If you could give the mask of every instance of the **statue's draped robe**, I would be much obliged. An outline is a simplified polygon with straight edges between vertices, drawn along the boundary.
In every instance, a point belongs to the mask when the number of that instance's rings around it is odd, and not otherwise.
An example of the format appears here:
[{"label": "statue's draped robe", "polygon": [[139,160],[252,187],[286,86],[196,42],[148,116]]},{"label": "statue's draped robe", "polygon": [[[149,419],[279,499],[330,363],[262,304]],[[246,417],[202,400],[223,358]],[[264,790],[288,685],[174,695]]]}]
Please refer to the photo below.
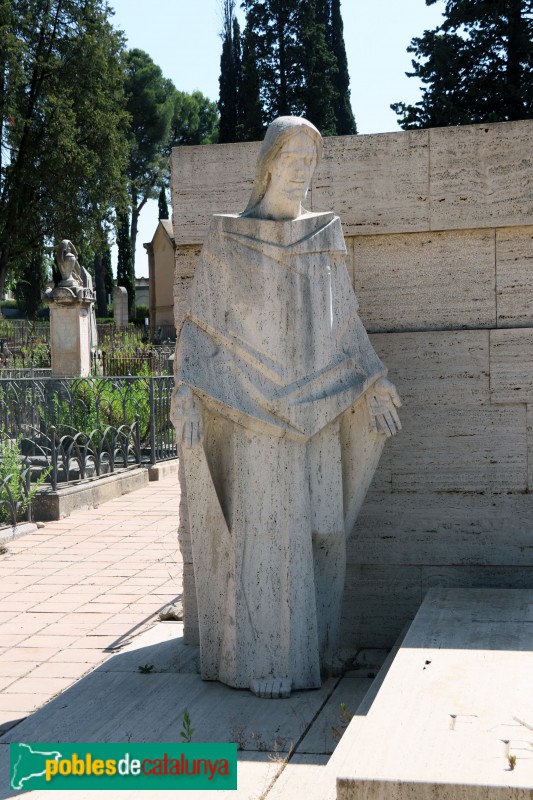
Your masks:
[{"label": "statue's draped robe", "polygon": [[305,215],[293,221],[268,221],[232,215],[215,216],[191,288],[189,308],[181,328],[176,352],[176,386],[187,385],[201,402],[205,438],[199,446],[183,448],[199,617],[202,677],[246,688],[254,679],[289,678],[293,689],[319,687],[321,668],[331,660],[337,639],[345,560],[345,534],[349,534],[380,455],[385,436],[370,433],[363,393],[386,371],[372,347],[357,312],[357,304],[345,265],[346,250],[339,219],[330,213]]}]

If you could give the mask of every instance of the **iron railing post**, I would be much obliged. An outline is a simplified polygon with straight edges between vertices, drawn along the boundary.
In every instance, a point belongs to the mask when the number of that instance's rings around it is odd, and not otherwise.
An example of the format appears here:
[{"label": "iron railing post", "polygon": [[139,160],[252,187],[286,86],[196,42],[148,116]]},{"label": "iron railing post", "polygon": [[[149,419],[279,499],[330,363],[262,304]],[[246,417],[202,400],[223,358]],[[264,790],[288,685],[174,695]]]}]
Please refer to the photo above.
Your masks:
[{"label": "iron railing post", "polygon": [[139,466],[141,465],[142,461],[141,445],[140,434],[140,416],[138,412],[136,414],[136,421],[135,436],[137,455],[137,461]]},{"label": "iron railing post", "polygon": [[[28,462],[26,462],[27,466],[25,477],[25,485],[27,496],[28,497],[30,496],[31,486],[31,464]],[[32,522],[32,503],[30,499],[27,506],[26,517],[28,522]]]},{"label": "iron railing post", "polygon": [[152,465],[156,463],[156,440],[155,417],[155,385],[154,387],[155,379],[150,376],[149,406],[150,404],[150,462]]},{"label": "iron railing post", "polygon": [[51,426],[50,431],[51,452],[52,470],[52,479],[51,481],[53,490],[56,491],[57,489],[57,464],[58,462],[56,444],[56,430],[55,426]]}]

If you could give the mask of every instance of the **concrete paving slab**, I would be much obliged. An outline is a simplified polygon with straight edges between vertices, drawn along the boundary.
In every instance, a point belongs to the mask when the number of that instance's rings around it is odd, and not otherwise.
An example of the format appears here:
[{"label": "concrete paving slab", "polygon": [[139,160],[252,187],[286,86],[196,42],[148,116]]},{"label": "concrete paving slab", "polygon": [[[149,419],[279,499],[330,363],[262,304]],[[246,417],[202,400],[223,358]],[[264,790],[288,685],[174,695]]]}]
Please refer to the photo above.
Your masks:
[{"label": "concrete paving slab", "polygon": [[295,754],[277,777],[273,785],[266,795],[267,800],[296,800],[296,798],[308,798],[313,795],[316,785],[321,779],[324,772],[324,768],[330,756],[322,754]]},{"label": "concrete paving slab", "polygon": [[[445,800],[531,800],[533,793],[533,704],[531,691],[533,670],[533,590],[493,589],[439,589],[429,592],[407,634],[400,649],[364,722],[363,735],[351,737],[351,758],[338,773],[337,800],[424,800],[429,797]],[[350,727],[344,738],[349,747],[351,732]],[[509,756],[517,758],[514,767]]]},{"label": "concrete paving slab", "polygon": [[[177,791],[171,795],[184,800],[261,800],[282,770],[284,765],[276,758],[275,754],[252,752],[238,753],[237,776],[238,787],[236,791]],[[12,792],[9,788],[9,746],[0,744],[0,800],[12,797],[29,798],[33,800],[66,800],[66,791],[54,790],[27,792]],[[170,792],[154,791],[120,791],[120,800],[159,800],[164,800],[169,797]],[[114,791],[77,791],[72,793],[76,800],[116,800],[118,794]],[[290,795],[283,795],[288,800]],[[296,794],[291,797],[300,796]]]},{"label": "concrete paving slab", "polygon": [[183,622],[157,622],[154,626],[138,636],[117,655],[113,658],[103,663],[99,669],[105,672],[116,672],[139,673],[139,665],[149,665],[153,667],[152,672],[185,673],[199,673],[199,646],[185,644],[183,640]]},{"label": "concrete paving slab", "polygon": [[[184,710],[188,710],[195,730],[194,741],[236,741],[242,750],[285,753],[300,740],[333,691],[337,681],[331,678],[318,690],[296,692],[289,699],[267,700],[258,698],[247,691],[234,690],[216,682],[203,682],[196,672],[195,648],[183,644],[181,623],[161,623],[139,636],[121,653],[111,657],[102,665],[3,736],[1,741],[179,741]],[[152,665],[155,669],[148,674],[141,674],[139,666]]]},{"label": "concrete paving slab", "polygon": [[[298,746],[296,752],[300,754],[321,754],[330,755],[334,750],[344,732],[351,717],[355,712],[372,684],[372,679],[364,677],[344,677],[340,681],[303,740]],[[342,714],[341,705],[345,706],[345,712]]]}]

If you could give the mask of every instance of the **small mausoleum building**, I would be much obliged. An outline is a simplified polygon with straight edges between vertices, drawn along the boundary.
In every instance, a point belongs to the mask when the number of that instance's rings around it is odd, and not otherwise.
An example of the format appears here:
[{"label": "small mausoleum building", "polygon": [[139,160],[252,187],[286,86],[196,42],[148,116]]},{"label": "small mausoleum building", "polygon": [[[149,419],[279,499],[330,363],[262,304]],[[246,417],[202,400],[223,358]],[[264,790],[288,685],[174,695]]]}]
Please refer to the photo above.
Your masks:
[{"label": "small mausoleum building", "polygon": [[148,253],[149,271],[149,308],[150,330],[152,337],[159,326],[163,328],[174,325],[173,302],[173,292],[175,261],[175,243],[171,220],[161,219],[158,223],[152,241],[143,245]]}]

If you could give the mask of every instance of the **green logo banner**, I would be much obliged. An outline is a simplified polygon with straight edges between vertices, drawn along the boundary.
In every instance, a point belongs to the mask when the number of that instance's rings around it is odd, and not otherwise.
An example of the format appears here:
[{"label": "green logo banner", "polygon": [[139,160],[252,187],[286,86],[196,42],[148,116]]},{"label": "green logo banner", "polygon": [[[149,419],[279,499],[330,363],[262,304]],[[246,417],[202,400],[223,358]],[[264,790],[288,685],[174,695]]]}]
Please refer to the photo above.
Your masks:
[{"label": "green logo banner", "polygon": [[10,783],[13,790],[51,789],[56,790],[169,790],[235,790],[237,786],[237,744],[233,743],[74,743],[63,744],[37,743],[11,743],[10,748]]}]

